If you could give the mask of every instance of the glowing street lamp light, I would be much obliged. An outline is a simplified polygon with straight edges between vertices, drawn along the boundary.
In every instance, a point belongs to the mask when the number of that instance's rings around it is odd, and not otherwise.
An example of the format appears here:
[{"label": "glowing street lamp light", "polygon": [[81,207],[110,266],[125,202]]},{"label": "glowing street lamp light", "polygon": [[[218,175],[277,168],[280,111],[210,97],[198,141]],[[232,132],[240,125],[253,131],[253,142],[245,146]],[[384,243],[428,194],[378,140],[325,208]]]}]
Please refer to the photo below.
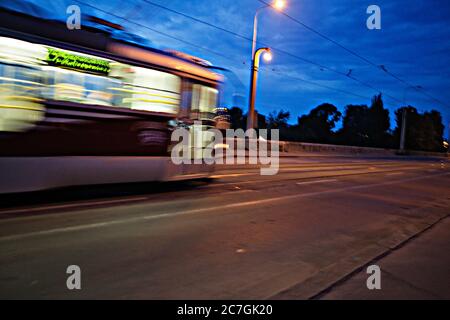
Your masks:
[{"label": "glowing street lamp light", "polygon": [[[274,0],[272,4],[264,6],[258,9],[255,14],[254,19],[253,37],[252,46],[252,58],[251,81],[250,87],[249,108],[247,118],[247,129],[254,128],[255,121],[254,106],[255,102],[257,76],[259,65],[260,56],[264,51],[265,53],[263,57],[265,61],[272,61],[272,56],[269,48],[262,48],[255,52],[257,40],[258,23],[258,19],[259,13],[263,10],[267,8],[271,8],[281,12],[285,8],[286,4],[286,0]],[[261,50],[259,54],[257,54],[259,50]]]},{"label": "glowing street lamp light", "polygon": [[269,51],[267,52],[265,52],[263,56],[263,59],[267,62],[268,62],[272,61],[273,57],[271,52]]},{"label": "glowing street lamp light", "polygon": [[255,106],[256,94],[258,74],[260,61],[261,60],[261,56],[264,52],[263,59],[266,61],[271,61],[273,57],[270,48],[261,48],[256,50],[253,61],[252,67],[251,78],[250,89],[249,106],[249,110],[247,116],[247,129],[253,129],[257,120],[255,114]]},{"label": "glowing street lamp light", "polygon": [[287,3],[283,0],[276,0],[272,5],[274,8],[280,11],[283,10],[286,4]]}]

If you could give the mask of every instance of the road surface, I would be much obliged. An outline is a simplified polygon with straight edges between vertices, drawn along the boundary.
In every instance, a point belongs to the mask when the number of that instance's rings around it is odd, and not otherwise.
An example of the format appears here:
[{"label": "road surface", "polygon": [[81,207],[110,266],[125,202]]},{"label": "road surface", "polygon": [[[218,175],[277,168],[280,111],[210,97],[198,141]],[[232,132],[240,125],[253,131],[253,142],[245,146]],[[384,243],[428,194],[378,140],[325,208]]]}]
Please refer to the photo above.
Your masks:
[{"label": "road surface", "polygon": [[421,299],[443,299],[450,300],[450,218],[446,218],[426,231],[418,237],[413,239],[384,257],[374,262],[381,268],[381,290],[368,290],[362,285],[368,277],[367,271],[363,270],[351,276],[340,284],[334,286],[319,298],[323,299],[366,299]]},{"label": "road surface", "polygon": [[[280,173],[275,176],[261,176],[257,167],[219,167],[212,182],[123,185],[107,187],[102,186],[2,197],[3,207],[0,211],[0,298],[80,299],[304,299],[322,297],[366,265],[389,254],[405,244],[418,238],[433,226],[440,224],[450,213],[450,173],[448,160],[431,159],[346,157],[329,156],[283,158]],[[70,264],[81,267],[81,290],[68,290],[66,286],[66,269]],[[411,258],[408,265],[411,269],[424,267]],[[354,286],[365,287],[365,277],[361,278]],[[410,296],[406,287],[404,297]]]}]

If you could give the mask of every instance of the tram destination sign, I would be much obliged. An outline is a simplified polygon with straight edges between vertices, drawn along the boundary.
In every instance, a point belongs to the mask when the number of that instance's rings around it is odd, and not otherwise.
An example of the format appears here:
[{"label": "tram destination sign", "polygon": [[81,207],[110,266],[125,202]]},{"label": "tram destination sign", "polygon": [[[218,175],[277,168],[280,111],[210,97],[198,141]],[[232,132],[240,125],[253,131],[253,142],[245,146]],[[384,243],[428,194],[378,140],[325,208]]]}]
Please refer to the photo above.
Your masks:
[{"label": "tram destination sign", "polygon": [[107,75],[110,70],[110,65],[109,61],[98,59],[91,57],[75,55],[67,52],[51,48],[48,48],[48,53],[46,58],[46,62],[50,65],[59,67],[72,69],[80,71],[98,74],[103,75]]}]

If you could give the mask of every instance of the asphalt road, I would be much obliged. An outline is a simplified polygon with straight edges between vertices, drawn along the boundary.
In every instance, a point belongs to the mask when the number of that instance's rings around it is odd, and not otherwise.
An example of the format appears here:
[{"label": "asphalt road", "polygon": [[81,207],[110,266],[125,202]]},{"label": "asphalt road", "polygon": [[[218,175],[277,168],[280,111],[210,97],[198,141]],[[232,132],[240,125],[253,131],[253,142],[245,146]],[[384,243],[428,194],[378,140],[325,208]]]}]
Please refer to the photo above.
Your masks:
[{"label": "asphalt road", "polygon": [[[359,269],[414,238],[449,215],[450,201],[450,178],[449,161],[436,159],[331,157],[313,157],[283,158],[280,174],[273,176],[260,176],[258,168],[234,167],[219,167],[213,181],[163,184],[145,184],[90,187],[21,195],[0,198],[4,207],[0,211],[0,298],[52,298],[173,299],[303,299],[319,297]],[[68,290],[66,286],[68,265],[78,265],[81,269],[81,290]],[[410,259],[409,268],[424,267]]]}]

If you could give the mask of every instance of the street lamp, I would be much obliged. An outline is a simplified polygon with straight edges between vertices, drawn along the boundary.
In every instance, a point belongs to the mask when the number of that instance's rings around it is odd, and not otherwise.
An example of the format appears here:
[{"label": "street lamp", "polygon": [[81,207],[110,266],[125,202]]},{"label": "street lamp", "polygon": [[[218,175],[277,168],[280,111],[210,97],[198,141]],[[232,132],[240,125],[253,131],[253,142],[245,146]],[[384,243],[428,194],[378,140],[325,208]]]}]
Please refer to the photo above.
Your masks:
[{"label": "street lamp", "polygon": [[[247,129],[254,128],[255,119],[254,108],[256,90],[257,72],[258,72],[260,53],[257,58],[256,46],[257,40],[258,22],[258,18],[261,11],[269,7],[274,9],[278,11],[282,11],[286,4],[285,0],[274,0],[272,3],[259,8],[256,12],[254,18],[253,36],[252,45],[252,54],[251,83],[250,87],[249,108],[247,118]],[[265,51],[264,59],[269,62],[272,58],[269,48],[261,48],[261,53]]]},{"label": "street lamp", "polygon": [[418,85],[414,86],[409,86],[404,89],[403,98],[404,107],[402,115],[402,124],[400,142],[400,153],[404,153],[405,151],[406,128],[407,115],[406,96],[408,89],[413,89],[418,90],[423,88],[422,86]]},{"label": "street lamp", "polygon": [[285,8],[286,4],[285,0],[274,0],[269,6],[269,4],[259,8],[256,12],[254,18],[253,36],[252,47],[252,60],[253,58],[255,53],[257,38],[258,25],[258,21],[259,15],[261,11],[267,8],[272,8],[278,11],[282,11]]},{"label": "street lamp", "polygon": [[256,50],[253,61],[252,65],[251,74],[250,93],[249,104],[249,109],[247,117],[247,129],[254,129],[256,121],[255,110],[256,90],[257,86],[257,82],[259,67],[261,56],[264,52],[263,60],[270,61],[272,58],[272,56],[270,48],[261,48]]}]

